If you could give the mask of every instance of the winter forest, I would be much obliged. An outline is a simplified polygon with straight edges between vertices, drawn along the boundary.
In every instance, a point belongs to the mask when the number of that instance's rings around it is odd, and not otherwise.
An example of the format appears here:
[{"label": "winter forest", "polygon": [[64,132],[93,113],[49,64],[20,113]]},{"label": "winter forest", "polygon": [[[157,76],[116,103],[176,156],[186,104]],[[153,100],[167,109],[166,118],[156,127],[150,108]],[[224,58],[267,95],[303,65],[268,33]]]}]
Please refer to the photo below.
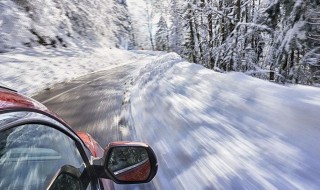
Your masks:
[{"label": "winter forest", "polygon": [[[320,0],[80,0],[1,0],[0,5],[0,52],[5,52],[18,47],[27,47],[44,46],[52,48],[67,48],[76,47],[87,48],[100,46],[134,50],[139,49],[175,52],[191,62],[200,64],[210,69],[220,72],[243,72],[251,76],[280,83],[315,85],[320,85]],[[133,12],[138,6],[142,6],[139,16],[134,17]]]},{"label": "winter forest", "polygon": [[[163,51],[174,51],[191,61],[220,72],[227,72],[231,71],[242,72],[252,76],[280,83],[289,83],[313,85],[319,83],[320,73],[320,0],[314,0],[165,0],[161,1],[150,0],[146,1],[148,18],[159,17],[156,24],[149,22],[150,39],[153,49]],[[153,27],[157,28],[154,37],[151,31]]]},{"label": "winter forest", "polygon": [[105,47],[127,49],[133,49],[132,42],[135,40],[132,39],[130,18],[125,0],[0,0],[0,53],[23,47],[29,47],[44,46],[48,48],[71,48],[78,47],[88,49],[101,46]]}]

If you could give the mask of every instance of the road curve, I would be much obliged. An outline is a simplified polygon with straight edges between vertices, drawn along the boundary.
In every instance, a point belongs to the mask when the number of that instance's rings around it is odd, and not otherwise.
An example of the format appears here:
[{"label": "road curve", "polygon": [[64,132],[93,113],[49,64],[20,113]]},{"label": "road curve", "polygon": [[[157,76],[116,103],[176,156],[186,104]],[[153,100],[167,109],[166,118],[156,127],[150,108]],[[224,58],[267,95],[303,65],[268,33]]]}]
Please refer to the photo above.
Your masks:
[{"label": "road curve", "polygon": [[[153,59],[149,56],[142,56],[141,58],[133,62],[109,69],[83,76],[66,83],[57,84],[53,89],[46,90],[33,97],[33,98],[46,105],[49,109],[53,111],[63,118],[76,131],[85,131],[92,135],[95,140],[103,147],[112,141],[127,140],[121,137],[118,126],[123,101],[123,97],[125,90],[125,84],[133,77],[137,75],[141,67],[142,67]],[[115,189],[155,189],[152,183],[142,185],[117,185]]]}]

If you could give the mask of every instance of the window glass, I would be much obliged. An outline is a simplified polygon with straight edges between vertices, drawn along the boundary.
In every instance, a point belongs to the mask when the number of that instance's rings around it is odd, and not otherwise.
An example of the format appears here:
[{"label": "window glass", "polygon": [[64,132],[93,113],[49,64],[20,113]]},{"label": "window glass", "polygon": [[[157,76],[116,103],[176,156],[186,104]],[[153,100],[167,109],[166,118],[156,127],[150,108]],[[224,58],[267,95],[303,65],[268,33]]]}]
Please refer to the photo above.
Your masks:
[{"label": "window glass", "polygon": [[71,165],[77,168],[81,168],[84,163],[74,141],[63,133],[53,128],[47,126],[36,124],[29,124],[20,126],[3,131],[0,132],[0,189],[31,189],[29,190],[45,189],[47,185],[61,167],[65,165]]}]

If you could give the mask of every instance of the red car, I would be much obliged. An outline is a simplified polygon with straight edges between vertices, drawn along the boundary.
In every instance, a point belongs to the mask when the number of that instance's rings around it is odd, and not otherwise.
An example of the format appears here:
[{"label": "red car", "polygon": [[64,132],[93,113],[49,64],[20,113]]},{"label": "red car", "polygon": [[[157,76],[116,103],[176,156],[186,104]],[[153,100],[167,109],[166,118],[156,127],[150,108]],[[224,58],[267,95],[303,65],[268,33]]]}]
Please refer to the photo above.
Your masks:
[{"label": "red car", "polygon": [[45,106],[10,89],[4,87],[0,87],[0,189],[28,189],[32,190],[53,189],[66,189],[70,190],[93,189],[113,189],[113,182],[121,184],[146,183],[151,181],[156,174],[158,165],[156,157],[152,149],[147,145],[143,143],[125,142],[119,142],[111,143],[104,149],[88,134],[84,132],[79,132],[75,133],[65,122],[53,113],[48,110]]}]

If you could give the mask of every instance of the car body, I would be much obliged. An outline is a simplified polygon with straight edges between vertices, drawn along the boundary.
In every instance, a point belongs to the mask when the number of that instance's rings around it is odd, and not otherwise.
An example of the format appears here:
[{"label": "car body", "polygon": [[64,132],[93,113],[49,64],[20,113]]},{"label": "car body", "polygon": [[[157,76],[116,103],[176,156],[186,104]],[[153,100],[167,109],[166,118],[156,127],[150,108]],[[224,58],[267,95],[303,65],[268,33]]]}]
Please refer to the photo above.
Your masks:
[{"label": "car body", "polygon": [[113,182],[122,184],[143,183],[150,182],[157,172],[157,160],[151,148],[147,145],[143,143],[125,142],[118,142],[110,143],[104,150],[87,132],[74,132],[66,122],[40,103],[30,98],[24,96],[11,89],[4,87],[0,87],[0,189],[113,189]]}]

